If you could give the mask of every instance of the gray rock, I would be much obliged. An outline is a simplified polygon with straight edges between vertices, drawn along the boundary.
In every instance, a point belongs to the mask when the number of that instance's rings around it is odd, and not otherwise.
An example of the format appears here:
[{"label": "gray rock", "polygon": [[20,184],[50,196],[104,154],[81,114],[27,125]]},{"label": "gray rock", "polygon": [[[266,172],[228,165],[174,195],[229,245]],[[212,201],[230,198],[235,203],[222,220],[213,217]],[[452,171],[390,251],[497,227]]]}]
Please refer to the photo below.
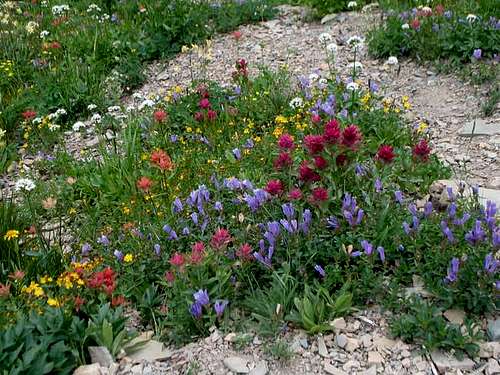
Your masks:
[{"label": "gray rock", "polygon": [[373,365],[366,370],[359,374],[362,375],[377,375],[377,366],[375,365]]},{"label": "gray rock", "polygon": [[348,342],[347,336],[343,334],[339,334],[335,336],[335,341],[338,346],[342,348],[345,348]]},{"label": "gray rock", "polygon": [[446,310],[443,314],[446,319],[451,323],[460,325],[463,324],[465,316],[465,312],[463,310],[453,309],[448,309],[450,310]]},{"label": "gray rock", "polygon": [[480,358],[500,358],[500,342],[483,342],[479,344],[479,352],[478,354]]},{"label": "gray rock", "polygon": [[334,327],[335,329],[340,330],[345,330],[347,326],[346,322],[344,318],[337,318],[330,322],[330,325]]},{"label": "gray rock", "polygon": [[492,320],[488,320],[487,332],[489,337],[492,341],[500,341],[500,319],[496,318],[498,319]]},{"label": "gray rock", "polygon": [[334,375],[346,375],[348,374],[344,371],[335,367],[335,366],[328,362],[324,364],[324,370],[327,374]]},{"label": "gray rock", "polygon": [[500,134],[500,124],[497,122],[489,122],[483,119],[476,119],[466,123],[459,133],[462,136],[472,136],[487,135],[491,135]]},{"label": "gray rock", "polygon": [[229,357],[224,359],[223,362],[226,367],[233,372],[238,373],[248,374],[250,371],[247,365],[248,365],[248,361],[245,359],[238,357],[233,356],[235,357]]},{"label": "gray rock", "polygon": [[329,354],[325,344],[324,338],[320,336],[319,338],[318,336],[318,349],[319,355],[325,358],[329,357]]},{"label": "gray rock", "polygon": [[487,365],[486,372],[487,375],[500,374],[500,366],[497,360],[490,358],[488,361]]},{"label": "gray rock", "polygon": [[103,346],[91,346],[88,348],[92,363],[97,363],[102,366],[107,368],[111,366],[112,365],[114,361],[112,356],[107,348]]},{"label": "gray rock", "polygon": [[433,361],[440,373],[444,373],[446,371],[451,369],[456,370],[456,369],[469,371],[473,370],[476,363],[469,358],[465,357],[464,359],[460,360],[450,355],[448,355],[440,351],[433,351],[431,354],[432,361]]},{"label": "gray rock", "polygon": [[372,351],[368,352],[368,357],[367,361],[369,366],[382,364],[384,361],[384,360],[380,353],[376,351]]},{"label": "gray rock", "polygon": [[256,364],[255,368],[252,369],[249,374],[252,375],[265,375],[267,374],[269,370],[268,369],[267,362],[265,361],[261,361]]}]

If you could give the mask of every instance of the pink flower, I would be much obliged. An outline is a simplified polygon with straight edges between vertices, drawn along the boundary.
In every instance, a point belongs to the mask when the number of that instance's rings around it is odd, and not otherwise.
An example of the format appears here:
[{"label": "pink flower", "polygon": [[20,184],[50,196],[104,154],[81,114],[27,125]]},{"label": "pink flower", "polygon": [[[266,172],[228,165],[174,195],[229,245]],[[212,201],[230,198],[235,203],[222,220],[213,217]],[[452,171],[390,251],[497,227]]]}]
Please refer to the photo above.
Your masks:
[{"label": "pink flower", "polygon": [[315,172],[312,168],[309,167],[307,161],[305,161],[300,165],[299,170],[299,178],[301,181],[308,182],[312,182],[319,181],[321,178],[319,174]]},{"label": "pink flower", "polygon": [[315,155],[322,152],[324,148],[324,141],[325,141],[322,135],[308,135],[304,137],[304,142],[305,146],[309,152],[313,155]]},{"label": "pink flower", "polygon": [[167,271],[165,274],[165,279],[169,282],[171,283],[172,282],[175,280],[175,274],[171,271]]},{"label": "pink flower", "polygon": [[253,254],[252,256],[253,251],[252,247],[247,243],[242,244],[244,245],[239,246],[241,247],[236,251],[236,255],[240,258],[244,260],[252,260],[254,259]]},{"label": "pink flower", "polygon": [[292,149],[295,147],[294,143],[293,138],[291,135],[287,134],[282,134],[278,141],[279,148],[280,147],[284,149]]},{"label": "pink flower", "polygon": [[176,252],[171,258],[169,262],[174,266],[180,267],[184,265],[185,261],[184,255],[180,253]]},{"label": "pink flower", "polygon": [[324,130],[323,137],[328,144],[333,144],[337,143],[340,137],[340,129],[339,124],[337,120],[334,119],[325,124]]},{"label": "pink flower", "polygon": [[238,40],[242,37],[242,32],[237,30],[238,31],[234,31],[233,34],[232,34],[235,39]]},{"label": "pink flower", "polygon": [[222,229],[217,229],[215,233],[213,235],[210,243],[213,248],[218,250],[228,245],[232,240],[232,238],[228,230],[226,229],[220,228]]},{"label": "pink flower", "polygon": [[326,160],[321,156],[317,156],[315,157],[314,158],[314,163],[317,169],[321,170],[326,168],[328,164]]},{"label": "pink flower", "polygon": [[359,129],[356,125],[350,125],[344,129],[341,136],[343,145],[349,148],[353,148],[361,141],[362,137],[361,133]]},{"label": "pink flower", "polygon": [[154,112],[153,115],[154,120],[159,123],[163,123],[166,119],[167,117],[167,113],[164,111],[162,110],[158,110]]},{"label": "pink flower", "polygon": [[137,187],[141,190],[145,192],[148,192],[151,188],[153,184],[151,180],[147,177],[143,176],[137,181]]},{"label": "pink flower", "polygon": [[311,121],[315,124],[317,124],[321,122],[321,117],[317,114],[313,114],[311,117]]},{"label": "pink flower", "polygon": [[395,155],[393,151],[393,147],[389,145],[381,145],[379,148],[376,156],[378,160],[380,160],[385,163],[389,163],[393,161]]},{"label": "pink flower", "polygon": [[206,98],[202,98],[199,102],[199,107],[203,109],[207,109],[210,108],[211,105],[208,99]]},{"label": "pink flower", "polygon": [[209,121],[214,121],[217,117],[217,112],[214,111],[210,109],[207,112],[207,117]]},{"label": "pink flower", "polygon": [[288,197],[289,200],[300,200],[302,197],[302,193],[300,189],[296,188],[294,188],[289,192]]},{"label": "pink flower", "polygon": [[422,139],[419,143],[414,146],[413,151],[413,156],[423,161],[427,161],[429,157],[431,150],[426,140]]},{"label": "pink flower", "polygon": [[205,246],[204,243],[199,241],[199,242],[194,243],[192,246],[192,251],[195,252],[203,252],[205,250]]},{"label": "pink flower", "polygon": [[278,195],[282,193],[283,191],[283,184],[280,180],[276,179],[277,180],[270,180],[267,184],[265,188],[265,189],[269,194],[274,195]]},{"label": "pink flower", "polygon": [[312,190],[312,197],[311,201],[314,203],[318,203],[326,201],[328,198],[328,192],[325,188],[319,187],[318,187]]},{"label": "pink flower", "polygon": [[416,18],[412,20],[410,24],[411,28],[413,28],[415,30],[419,30],[420,26],[420,22],[418,18]]},{"label": "pink flower", "polygon": [[273,164],[274,164],[275,169],[280,170],[293,164],[293,161],[290,155],[286,152],[281,152],[275,160]]},{"label": "pink flower", "polygon": [[196,112],[194,115],[194,119],[198,122],[200,122],[204,120],[204,114],[201,112]]}]

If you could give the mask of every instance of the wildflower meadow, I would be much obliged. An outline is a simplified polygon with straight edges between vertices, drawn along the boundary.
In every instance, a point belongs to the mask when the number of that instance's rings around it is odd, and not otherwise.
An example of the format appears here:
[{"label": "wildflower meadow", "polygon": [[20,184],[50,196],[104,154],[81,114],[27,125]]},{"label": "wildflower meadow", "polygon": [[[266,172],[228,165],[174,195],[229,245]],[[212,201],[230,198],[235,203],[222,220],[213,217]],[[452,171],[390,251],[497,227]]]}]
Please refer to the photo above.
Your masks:
[{"label": "wildflower meadow", "polygon": [[[438,155],[428,122],[411,120],[412,94],[392,95],[380,80],[369,77],[364,70],[368,58],[380,58],[395,81],[401,61],[411,58],[421,64],[448,59],[456,75],[473,74],[490,90],[487,114],[494,117],[498,86],[499,9],[496,1],[382,1],[376,6],[359,1],[290,1],[293,10],[307,9],[306,21],[318,25],[325,14],[377,14],[366,35],[351,33],[342,39],[329,30],[310,36],[311,46],[321,57],[321,71],[312,65],[308,71],[292,72],[287,61],[275,69],[238,56],[218,81],[211,76],[210,60],[226,52],[212,46],[222,36],[239,51],[248,35],[238,30],[242,24],[264,23],[269,31],[287,6],[285,1],[251,0],[73,1],[38,0],[0,3],[0,169],[3,173],[0,209],[0,373],[5,374],[109,374],[332,373],[441,373],[458,370],[492,374],[499,355],[500,232],[498,202],[483,198],[481,186],[466,180],[439,185],[457,172]],[[190,63],[177,69],[189,72],[190,79],[149,95],[137,90],[160,73],[146,68],[154,60],[169,61],[177,55],[188,54]],[[214,367],[199,354],[180,358],[174,350],[201,342],[237,350],[259,347],[262,363],[236,355],[212,359],[223,367]],[[385,344],[404,345],[413,353],[389,360],[373,333],[386,326]],[[309,350],[319,367],[300,367]],[[459,364],[445,366],[437,353]],[[377,307],[376,319],[361,315]],[[430,365],[417,370],[415,357]],[[356,333],[365,324],[367,339]]]}]

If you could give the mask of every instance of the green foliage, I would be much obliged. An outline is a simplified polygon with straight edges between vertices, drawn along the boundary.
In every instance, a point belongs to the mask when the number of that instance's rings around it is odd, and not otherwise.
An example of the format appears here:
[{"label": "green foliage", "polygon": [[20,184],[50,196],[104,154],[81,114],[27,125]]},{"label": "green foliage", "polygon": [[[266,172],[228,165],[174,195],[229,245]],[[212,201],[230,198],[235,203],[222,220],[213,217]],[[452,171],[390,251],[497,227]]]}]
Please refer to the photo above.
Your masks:
[{"label": "green foliage", "polygon": [[333,298],[327,290],[320,286],[314,288],[318,290],[315,293],[310,286],[306,285],[302,298],[295,297],[294,302],[296,310],[293,311],[287,319],[297,323],[309,333],[314,334],[325,332],[334,329],[328,322],[333,319],[348,314],[352,307],[352,294],[348,293],[345,288],[339,292],[337,297]]},{"label": "green foliage", "polygon": [[298,0],[299,3],[305,5],[310,6],[314,11],[313,15],[317,17],[321,17],[328,14],[342,12],[340,11],[359,9],[365,4],[367,3],[367,1],[361,0],[356,1],[356,6],[352,8],[348,8],[348,4],[352,2],[348,0]]},{"label": "green foliage", "polygon": [[274,357],[279,360],[286,361],[290,360],[293,356],[293,352],[291,348],[289,343],[282,339],[279,339],[265,347],[266,352],[270,355]]},{"label": "green foliage", "polygon": [[438,308],[418,298],[411,298],[400,305],[401,307],[400,315],[397,315],[390,323],[392,334],[400,338],[407,343],[415,343],[423,346],[427,351],[431,351],[435,349],[452,350],[459,356],[465,353],[473,357],[477,354],[479,348],[476,342],[483,337],[478,332],[478,328],[471,320],[466,320],[465,325],[465,329],[463,332],[459,326],[449,323],[445,320]]}]

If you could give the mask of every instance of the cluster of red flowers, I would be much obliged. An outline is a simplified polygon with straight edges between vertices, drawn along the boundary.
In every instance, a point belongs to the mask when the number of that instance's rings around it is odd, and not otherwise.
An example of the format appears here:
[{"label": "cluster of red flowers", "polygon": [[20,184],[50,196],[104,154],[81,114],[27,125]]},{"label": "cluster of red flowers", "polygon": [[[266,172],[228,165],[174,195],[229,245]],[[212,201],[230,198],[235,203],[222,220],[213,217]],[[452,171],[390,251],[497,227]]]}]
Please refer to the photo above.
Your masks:
[{"label": "cluster of red flowers", "polygon": [[413,147],[413,156],[418,159],[422,161],[427,161],[429,157],[431,150],[426,140],[424,139],[423,139]]},{"label": "cluster of red flowers", "polygon": [[389,145],[381,145],[378,150],[376,157],[379,160],[385,163],[389,163],[392,162],[395,157],[395,155],[393,151],[393,147]]},{"label": "cluster of red flowers", "polygon": [[211,104],[209,100],[210,95],[206,86],[200,85],[197,90],[201,98],[198,104],[200,111],[198,111],[194,114],[194,118],[197,122],[208,121],[215,121],[217,117],[217,112],[211,109]]},{"label": "cluster of red flowers", "polygon": [[237,61],[235,65],[236,71],[234,71],[232,75],[234,80],[245,79],[249,78],[248,77],[248,64],[244,59],[237,60]]},{"label": "cluster of red flowers", "polygon": [[37,113],[35,111],[28,109],[22,113],[22,116],[24,120],[28,121],[36,117]]},{"label": "cluster of red flowers", "polygon": [[174,166],[174,165],[169,156],[165,151],[161,150],[156,150],[152,152],[150,159],[153,164],[159,167],[162,171],[168,170],[172,170]]},{"label": "cluster of red flowers", "polygon": [[88,286],[91,288],[100,290],[104,292],[108,295],[111,296],[116,286],[116,275],[114,271],[109,267],[102,270],[104,271],[96,272],[88,281]]},{"label": "cluster of red flowers", "polygon": [[161,110],[156,110],[153,114],[154,121],[158,123],[164,123],[167,118],[167,114],[165,111]]},{"label": "cluster of red flowers", "polygon": [[211,239],[210,245],[215,249],[218,250],[222,249],[228,245],[232,240],[232,238],[228,230],[226,229],[221,228],[216,230]]},{"label": "cluster of red flowers", "polygon": [[203,242],[197,242],[192,245],[191,262],[193,264],[199,264],[203,259],[205,250],[205,246]]},{"label": "cluster of red flowers", "polygon": [[253,250],[251,246],[247,243],[244,243],[244,244],[240,246],[238,250],[236,252],[236,256],[243,260],[252,261],[254,258],[252,254],[253,254]]},{"label": "cluster of red flowers", "polygon": [[153,184],[152,180],[147,177],[143,176],[137,181],[137,188],[145,192],[148,192],[151,188]]}]

